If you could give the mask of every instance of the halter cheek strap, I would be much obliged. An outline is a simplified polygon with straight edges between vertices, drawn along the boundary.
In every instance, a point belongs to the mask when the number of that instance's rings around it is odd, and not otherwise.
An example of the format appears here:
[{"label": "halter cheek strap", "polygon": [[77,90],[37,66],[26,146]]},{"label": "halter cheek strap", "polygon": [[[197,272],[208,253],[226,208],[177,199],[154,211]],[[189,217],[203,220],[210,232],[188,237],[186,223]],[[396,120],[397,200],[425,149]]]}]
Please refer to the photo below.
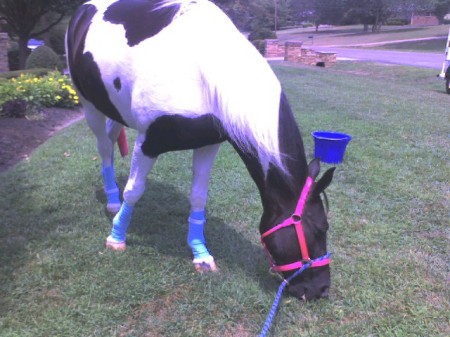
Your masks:
[{"label": "halter cheek strap", "polygon": [[[294,213],[294,214],[279,224],[262,234],[261,239],[262,244],[269,258],[272,270],[279,272],[284,272],[302,268],[305,264],[309,264],[309,267],[319,267],[327,265],[330,263],[330,255],[329,253],[317,259],[311,260],[308,249],[302,223],[302,216],[308,195],[314,182],[313,178],[308,176],[302,191]],[[298,241],[302,257],[302,260],[292,263],[284,265],[276,265],[265,244],[264,239],[278,230],[290,226],[294,226],[296,231]]]}]

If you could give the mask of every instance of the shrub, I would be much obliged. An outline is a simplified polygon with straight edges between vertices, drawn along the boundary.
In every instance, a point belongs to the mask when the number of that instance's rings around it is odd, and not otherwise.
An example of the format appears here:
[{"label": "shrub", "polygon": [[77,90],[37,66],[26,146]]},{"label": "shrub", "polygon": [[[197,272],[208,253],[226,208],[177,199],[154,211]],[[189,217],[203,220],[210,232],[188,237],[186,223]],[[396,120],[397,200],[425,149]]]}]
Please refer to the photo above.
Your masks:
[{"label": "shrub", "polygon": [[25,69],[40,68],[44,68],[62,70],[62,67],[59,56],[49,47],[44,45],[35,49],[28,57],[26,61]]},{"label": "shrub", "polygon": [[252,43],[255,47],[263,56],[265,55],[266,47],[266,41],[264,40],[253,40]]},{"label": "shrub", "polygon": [[23,99],[17,98],[19,99],[16,99],[10,100],[4,103],[3,104],[1,108],[2,112],[5,117],[16,118],[24,118],[27,113],[28,107],[28,103]]},{"label": "shrub", "polygon": [[258,28],[254,30],[249,34],[248,39],[251,41],[259,40],[272,39],[276,39],[277,37],[276,33],[267,28]]},{"label": "shrub", "polygon": [[17,100],[24,100],[27,104],[27,111],[29,112],[30,108],[37,109],[41,107],[52,107],[73,108],[79,104],[79,99],[76,92],[73,88],[69,77],[61,74],[57,71],[53,71],[42,77],[38,77],[30,74],[21,74],[19,77],[0,82],[0,113],[4,114],[3,108],[5,103]]},{"label": "shrub", "polygon": [[52,28],[49,33],[49,41],[52,48],[58,55],[64,55],[65,53],[65,35],[66,29],[68,22],[64,21]]}]

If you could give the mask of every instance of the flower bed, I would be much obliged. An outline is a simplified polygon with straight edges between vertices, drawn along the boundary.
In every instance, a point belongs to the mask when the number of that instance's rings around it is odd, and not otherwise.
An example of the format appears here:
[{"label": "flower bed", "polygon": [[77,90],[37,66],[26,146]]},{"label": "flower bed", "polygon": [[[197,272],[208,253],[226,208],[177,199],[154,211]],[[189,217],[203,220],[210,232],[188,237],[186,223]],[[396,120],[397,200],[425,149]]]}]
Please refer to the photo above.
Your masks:
[{"label": "flower bed", "polygon": [[[0,115],[10,115],[15,113],[19,106],[23,106],[28,112],[46,107],[74,108],[79,105],[79,98],[72,85],[70,78],[65,75],[61,75],[58,71],[54,71],[42,76],[37,76],[30,74],[22,74],[16,78],[12,78],[0,82]],[[8,107],[14,107],[11,112]]]}]

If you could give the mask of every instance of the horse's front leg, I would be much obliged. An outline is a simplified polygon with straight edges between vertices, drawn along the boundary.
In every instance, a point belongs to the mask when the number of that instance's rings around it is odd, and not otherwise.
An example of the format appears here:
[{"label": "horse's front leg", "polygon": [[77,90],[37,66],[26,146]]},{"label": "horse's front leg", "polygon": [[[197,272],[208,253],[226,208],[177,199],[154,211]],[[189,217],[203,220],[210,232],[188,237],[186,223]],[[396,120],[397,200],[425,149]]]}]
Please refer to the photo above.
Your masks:
[{"label": "horse's front leg", "polygon": [[141,149],[142,144],[145,139],[145,134],[140,134],[136,139],[131,162],[130,174],[123,195],[124,201],[119,211],[113,219],[113,226],[111,232],[106,241],[106,246],[114,250],[126,250],[126,233],[131,220],[134,207],[145,191],[146,179],[156,160],[156,158],[151,158],[144,155]]},{"label": "horse's front leg", "polygon": [[206,241],[204,235],[204,228],[206,221],[205,212],[205,208],[207,200],[208,188],[211,170],[220,145],[218,144],[204,147],[194,150],[193,157],[193,175],[190,202],[191,204],[191,212],[189,218],[189,228],[187,241],[193,253],[193,262],[196,270],[200,272],[209,270],[216,271],[216,265],[213,257],[208,250],[206,246]]},{"label": "horse's front leg", "polygon": [[86,122],[96,137],[97,141],[97,149],[102,161],[102,174],[104,186],[104,190],[107,197],[107,210],[112,213],[117,213],[121,205],[120,198],[120,192],[115,180],[114,163],[113,157],[114,149],[114,144],[119,135],[120,131],[123,127],[121,124],[108,120],[108,123],[105,116],[94,108],[89,102],[84,102]]}]

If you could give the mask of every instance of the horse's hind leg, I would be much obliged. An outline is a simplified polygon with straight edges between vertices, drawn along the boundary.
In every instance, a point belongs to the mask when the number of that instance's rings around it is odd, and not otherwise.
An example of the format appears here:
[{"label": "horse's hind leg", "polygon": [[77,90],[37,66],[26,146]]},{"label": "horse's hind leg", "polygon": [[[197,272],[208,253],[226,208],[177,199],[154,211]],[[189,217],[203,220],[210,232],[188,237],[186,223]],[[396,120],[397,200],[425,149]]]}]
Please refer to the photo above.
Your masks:
[{"label": "horse's hind leg", "polygon": [[146,179],[148,174],[156,161],[156,158],[152,158],[144,155],[141,149],[142,143],[145,138],[145,134],[140,134],[136,139],[131,162],[130,174],[123,194],[124,200],[119,211],[113,219],[113,226],[111,232],[106,241],[106,246],[114,250],[126,250],[126,233],[131,220],[132,215],[135,205],[145,191]]},{"label": "horse's hind leg", "polygon": [[97,140],[97,148],[102,160],[102,173],[104,185],[104,189],[107,197],[107,209],[109,212],[116,213],[120,207],[120,200],[119,196],[120,192],[115,180],[113,157],[114,149],[114,144],[122,127],[121,125],[115,122],[110,122],[106,123],[106,117],[92,106],[88,101],[84,103],[86,122],[95,135]]},{"label": "horse's hind leg", "polygon": [[211,170],[220,145],[218,144],[204,147],[194,150],[193,157],[193,175],[191,193],[191,212],[189,218],[189,228],[187,241],[193,253],[193,262],[196,270],[201,271],[211,270],[216,272],[216,265],[213,257],[209,252],[206,246],[206,241],[204,237],[204,226],[206,222],[205,213],[205,208],[207,200],[208,188]]}]

